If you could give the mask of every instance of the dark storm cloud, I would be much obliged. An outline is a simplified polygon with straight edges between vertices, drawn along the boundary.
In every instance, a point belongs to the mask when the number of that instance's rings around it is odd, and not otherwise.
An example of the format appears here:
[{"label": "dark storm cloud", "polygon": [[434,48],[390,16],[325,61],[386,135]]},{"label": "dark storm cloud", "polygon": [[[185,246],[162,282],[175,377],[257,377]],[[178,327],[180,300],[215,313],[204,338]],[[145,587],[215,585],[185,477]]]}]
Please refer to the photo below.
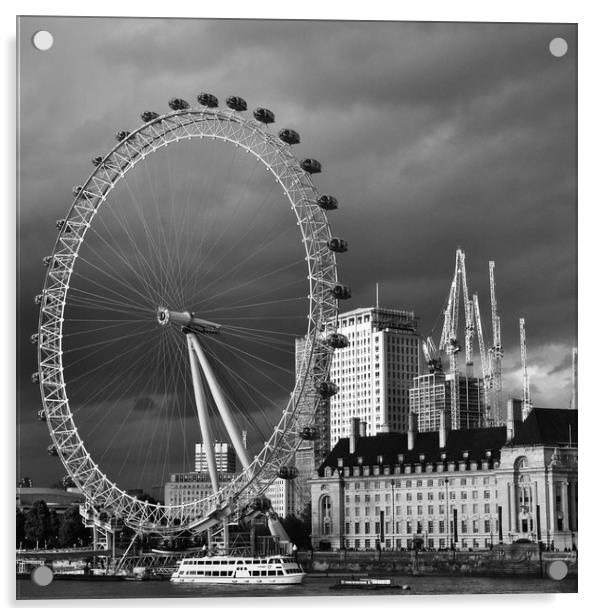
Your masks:
[{"label": "dark storm cloud", "polygon": [[[351,284],[355,295],[348,307],[374,304],[374,281],[381,282],[381,304],[415,310],[426,335],[434,327],[448,291],[456,246],[466,249],[470,290],[478,292],[486,336],[490,337],[488,259],[496,260],[496,279],[507,370],[507,393],[520,393],[520,355],[518,351],[518,317],[525,317],[535,403],[558,407],[555,398],[566,393],[567,359],[576,340],[576,28],[564,25],[385,23],[71,19],[51,19],[56,44],[48,55],[23,47],[21,68],[20,341],[36,329],[37,311],[31,300],[44,282],[40,259],[52,249],[55,219],[63,217],[71,200],[71,185],[80,184],[91,171],[90,158],[113,147],[115,130],[136,127],[143,109],[165,110],[168,98],[178,95],[193,101],[199,90],[214,92],[222,99],[233,93],[247,98],[251,109],[263,104],[276,112],[277,127],[289,126],[302,132],[297,155],[318,157],[325,171],[314,179],[320,191],[338,196],[342,208],[329,217],[334,233],[350,240],[350,252],[338,258],[340,278]],[[35,446],[43,449],[48,437],[30,415],[39,405],[38,393],[27,380],[35,365],[35,348],[22,343],[19,370],[20,409],[28,436],[22,447],[35,448],[31,430],[40,430]],[[569,43],[569,55],[554,59],[546,47],[554,36],[563,36]],[[23,37],[49,20],[26,19]],[[277,262],[282,246],[275,246],[269,257]]]}]

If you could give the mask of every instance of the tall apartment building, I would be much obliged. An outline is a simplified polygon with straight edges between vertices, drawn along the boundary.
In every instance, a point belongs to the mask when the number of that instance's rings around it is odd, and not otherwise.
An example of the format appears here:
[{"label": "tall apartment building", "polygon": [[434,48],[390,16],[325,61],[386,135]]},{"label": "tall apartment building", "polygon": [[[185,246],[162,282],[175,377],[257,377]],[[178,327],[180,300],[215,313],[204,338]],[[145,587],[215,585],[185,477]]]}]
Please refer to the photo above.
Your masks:
[{"label": "tall apartment building", "polygon": [[410,411],[409,393],[413,380],[420,372],[420,339],[417,333],[417,319],[412,311],[386,309],[373,307],[356,309],[339,315],[337,331],[345,335],[349,341],[349,347],[335,350],[331,370],[331,380],[339,386],[338,393],[330,399],[330,444],[331,448],[342,438],[349,435],[351,418],[356,417],[365,422],[368,436],[383,431],[407,431]]},{"label": "tall apartment building", "polygon": [[[177,505],[192,502],[213,495],[213,490],[210,478],[208,472],[186,472],[170,474],[170,478],[164,487],[164,499],[165,505]],[[235,473],[218,472],[218,483],[222,485],[232,481],[235,477]]]},{"label": "tall apartment building", "polygon": [[[314,426],[316,439],[303,442],[295,454],[294,465],[298,471],[298,476],[294,481],[295,489],[290,491],[290,495],[287,506],[290,512],[301,512],[310,501],[311,493],[308,483],[315,471],[322,463],[330,451],[329,424],[329,401],[321,399],[311,386],[306,392],[304,398],[299,401],[299,426]],[[306,337],[295,339],[295,363],[296,375],[304,369],[303,361],[306,356],[305,351]]]},{"label": "tall apartment building", "polygon": [[[438,430],[440,421],[440,411],[444,411],[447,426],[451,426],[451,375],[438,372],[416,376],[413,380],[414,385],[409,391],[409,398],[410,412],[417,415],[417,428],[419,432],[426,432]],[[483,379],[458,375],[458,416],[459,422],[458,429],[468,429],[482,427],[484,412],[483,389]]]},{"label": "tall apartment building", "polygon": [[[215,442],[213,446],[217,472],[220,473],[234,473],[236,470],[236,456],[234,448],[230,443],[220,442]],[[207,455],[205,443],[197,443],[195,446],[195,472],[208,473]]]}]

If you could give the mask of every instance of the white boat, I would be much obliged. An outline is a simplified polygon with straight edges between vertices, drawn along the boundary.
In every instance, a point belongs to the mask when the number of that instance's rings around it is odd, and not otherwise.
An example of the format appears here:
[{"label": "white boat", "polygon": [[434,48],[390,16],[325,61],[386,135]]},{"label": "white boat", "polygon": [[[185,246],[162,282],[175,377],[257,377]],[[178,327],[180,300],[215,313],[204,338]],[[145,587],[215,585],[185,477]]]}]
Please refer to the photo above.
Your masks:
[{"label": "white boat", "polygon": [[291,556],[275,555],[260,557],[216,556],[198,558],[186,558],[179,562],[178,568],[172,575],[170,579],[173,583],[222,584],[300,584],[306,574],[299,564]]}]

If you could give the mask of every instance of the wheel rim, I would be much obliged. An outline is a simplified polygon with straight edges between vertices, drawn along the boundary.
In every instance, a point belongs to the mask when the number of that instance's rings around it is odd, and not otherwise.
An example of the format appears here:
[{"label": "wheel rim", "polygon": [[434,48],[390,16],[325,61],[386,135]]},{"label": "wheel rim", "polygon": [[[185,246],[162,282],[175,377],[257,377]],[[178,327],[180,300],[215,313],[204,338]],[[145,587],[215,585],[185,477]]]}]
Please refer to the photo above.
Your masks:
[{"label": "wheel rim", "polygon": [[[217,109],[199,108],[178,111],[154,119],[128,135],[104,157],[74,200],[57,239],[46,278],[39,323],[38,358],[41,390],[46,418],[53,442],[62,462],[75,482],[96,507],[104,507],[131,527],[150,532],[171,532],[177,519],[179,529],[202,527],[215,512],[262,493],[277,475],[278,469],[290,459],[300,442],[299,431],[301,422],[312,418],[300,416],[303,401],[314,400],[311,415],[315,409],[315,385],[326,380],[332,350],[319,333],[336,320],[336,301],[330,293],[337,280],[335,256],[325,247],[332,236],[324,212],[317,204],[318,194],[308,173],[303,170],[289,147],[267,132],[261,124],[244,118],[237,113]],[[69,284],[80,249],[93,220],[113,189],[145,157],[172,143],[194,138],[218,139],[240,147],[261,161],[283,189],[297,219],[307,260],[309,287],[309,307],[305,345],[301,362],[303,366],[279,423],[249,468],[215,495],[179,505],[163,506],[144,503],[129,495],[106,476],[92,458],[79,435],[73,417],[64,376],[62,335],[64,310],[69,298]]]}]

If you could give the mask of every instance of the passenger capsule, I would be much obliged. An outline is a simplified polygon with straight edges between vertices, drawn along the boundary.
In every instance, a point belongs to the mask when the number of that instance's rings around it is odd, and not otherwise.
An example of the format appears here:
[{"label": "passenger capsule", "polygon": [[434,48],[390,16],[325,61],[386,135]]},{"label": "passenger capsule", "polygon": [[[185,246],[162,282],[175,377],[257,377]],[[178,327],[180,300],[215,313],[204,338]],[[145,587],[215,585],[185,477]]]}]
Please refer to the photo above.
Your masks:
[{"label": "passenger capsule", "polygon": [[330,210],[334,210],[338,208],[338,200],[334,197],[330,195],[323,195],[317,200],[317,204],[323,209],[328,211]]},{"label": "passenger capsule", "polygon": [[52,456],[58,456],[58,451],[56,447],[52,442],[47,448],[47,453]]},{"label": "passenger capsule", "polygon": [[39,372],[34,372],[33,374],[32,372],[31,379],[32,383],[39,383],[40,379],[40,377]]},{"label": "passenger capsule", "polygon": [[275,117],[274,113],[270,110],[265,108],[257,108],[253,111],[253,115],[257,121],[267,124],[275,122]]},{"label": "passenger capsule", "polygon": [[62,478],[62,483],[63,487],[67,488],[71,488],[76,487],[76,485],[73,479],[68,475],[67,475]]},{"label": "passenger capsule", "polygon": [[31,334],[30,338],[30,342],[33,344],[38,344],[39,338],[39,334],[37,333],[33,333],[35,334]]},{"label": "passenger capsule", "polygon": [[101,156],[97,156],[92,159],[92,164],[97,167],[98,166],[102,163],[103,157]]},{"label": "passenger capsule", "polygon": [[46,417],[46,413],[44,409],[41,409],[37,411],[37,419],[40,421],[46,421],[47,415]]},{"label": "passenger capsule", "polygon": [[307,425],[300,430],[299,435],[301,439],[309,441],[313,441],[317,439],[318,433],[316,429]]},{"label": "passenger capsule", "polygon": [[267,512],[271,507],[271,503],[270,499],[265,496],[260,496],[253,499],[250,504],[251,508],[255,511],[263,512]]},{"label": "passenger capsule", "polygon": [[43,295],[41,294],[39,294],[34,297],[34,303],[37,305],[41,305],[42,303]]},{"label": "passenger capsule", "polygon": [[247,111],[247,105],[246,101],[242,98],[237,96],[231,96],[226,99],[226,105],[230,108],[236,111]]},{"label": "passenger capsule", "polygon": [[46,256],[42,259],[42,263],[45,267],[49,267],[52,262],[52,256]]},{"label": "passenger capsule", "polygon": [[115,135],[116,141],[120,142],[126,139],[131,133],[130,131],[124,130],[119,130]]},{"label": "passenger capsule", "polygon": [[336,349],[344,348],[349,346],[349,342],[348,338],[344,335],[340,333],[331,333],[326,339],[327,344],[333,348]]},{"label": "passenger capsule", "polygon": [[291,129],[286,128],[281,130],[280,130],[278,134],[280,139],[284,142],[290,145],[300,144],[300,137],[299,133]]},{"label": "passenger capsule", "polygon": [[321,164],[317,160],[308,158],[301,161],[301,168],[305,171],[310,174],[320,173],[322,170]]},{"label": "passenger capsule", "polygon": [[330,240],[327,245],[330,251],[340,253],[347,252],[348,248],[348,243],[345,239],[335,237]]},{"label": "passenger capsule", "polygon": [[198,102],[202,105],[207,107],[212,108],[218,107],[219,103],[217,97],[211,94],[207,93],[200,93],[197,97]]},{"label": "passenger capsule", "polygon": [[157,113],[152,111],[144,111],[140,116],[143,121],[143,122],[147,123],[152,121],[161,116]]},{"label": "passenger capsule", "polygon": [[169,107],[175,111],[188,109],[190,106],[188,102],[183,99],[177,98],[173,98],[168,102]]},{"label": "passenger capsule", "polygon": [[56,221],[55,225],[56,227],[59,231],[62,230],[65,225],[66,222],[65,219],[60,219]]},{"label": "passenger capsule", "polygon": [[321,383],[316,387],[317,392],[324,398],[328,398],[334,396],[338,391],[338,386],[334,383],[329,381],[325,381]]},{"label": "passenger capsule", "polygon": [[351,298],[351,288],[345,285],[337,284],[331,289],[331,293],[335,299],[340,300],[345,300]]},{"label": "passenger capsule", "polygon": [[285,466],[281,466],[278,473],[279,478],[287,480],[291,480],[295,479],[298,475],[298,468],[291,466],[289,467]]},{"label": "passenger capsule", "polygon": [[89,197],[93,197],[92,193],[88,190],[84,190],[82,186],[74,186],[72,189],[72,193],[74,196]]}]

